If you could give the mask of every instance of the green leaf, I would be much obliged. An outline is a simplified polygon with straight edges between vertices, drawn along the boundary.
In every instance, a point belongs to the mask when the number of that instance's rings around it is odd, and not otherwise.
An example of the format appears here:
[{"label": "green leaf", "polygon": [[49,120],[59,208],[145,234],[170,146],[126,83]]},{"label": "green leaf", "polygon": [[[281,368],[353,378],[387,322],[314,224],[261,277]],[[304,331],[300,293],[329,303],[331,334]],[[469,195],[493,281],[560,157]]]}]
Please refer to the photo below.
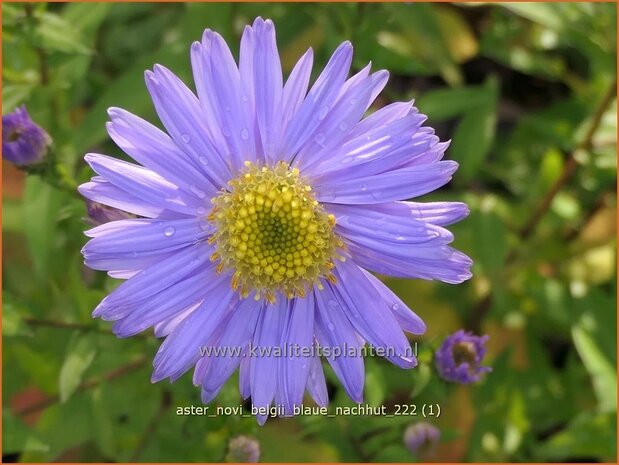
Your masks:
[{"label": "green leaf", "polygon": [[[437,70],[447,82],[453,85],[460,84],[462,80],[461,72],[452,53],[453,45],[451,50],[446,34],[448,26],[454,27],[454,17],[448,14],[440,14],[441,9],[429,4],[415,3],[410,5],[394,4],[387,4],[387,8],[392,10],[392,18],[396,27],[401,29],[403,36],[409,44],[396,50],[402,55],[420,58],[427,65]],[[455,22],[459,25],[463,23],[457,18]],[[465,30],[461,28],[456,27],[456,29]]]},{"label": "green leaf", "polygon": [[71,3],[67,4],[62,13],[62,18],[71,25],[77,31],[82,32],[86,32],[90,35],[97,30],[106,17],[111,8],[111,4],[98,2],[94,3]]},{"label": "green leaf", "polygon": [[565,24],[565,18],[562,17],[561,12],[561,6],[551,4],[531,3],[519,3],[505,3],[502,6],[525,18],[538,23],[551,29],[562,29]]},{"label": "green leaf", "polygon": [[60,371],[59,380],[59,390],[61,402],[66,402],[80,385],[84,373],[93,362],[97,351],[94,334],[89,333],[84,334],[75,334],[69,343],[65,359]]},{"label": "green leaf", "polygon": [[95,440],[100,451],[108,457],[115,457],[117,452],[114,430],[115,428],[114,419],[110,411],[106,406],[105,397],[108,386],[105,381],[93,390],[92,395],[92,410],[94,433]]},{"label": "green leaf", "polygon": [[23,201],[23,218],[27,218],[23,225],[29,249],[34,263],[34,268],[39,278],[47,279],[50,258],[54,250],[53,245],[56,239],[57,221],[56,216],[62,202],[62,193],[46,184],[39,177],[27,176],[25,184],[25,189]]},{"label": "green leaf", "polygon": [[443,121],[461,115],[479,107],[489,105],[492,100],[491,95],[486,87],[472,86],[467,87],[443,88],[427,92],[416,100],[416,106],[433,121]]},{"label": "green leaf", "polygon": [[5,84],[2,88],[2,111],[4,115],[12,111],[18,106],[26,101],[33,89],[33,85],[25,83],[20,84]]},{"label": "green leaf", "polygon": [[2,336],[16,336],[31,335],[32,333],[29,327],[23,320],[19,310],[14,303],[9,300],[9,296],[3,293],[2,330]]},{"label": "green leaf", "polygon": [[51,448],[41,440],[38,435],[27,427],[23,422],[16,418],[9,412],[8,408],[3,408],[2,417],[2,454],[17,454],[30,451],[39,452],[45,452]]},{"label": "green leaf", "polygon": [[189,71],[184,44],[182,48],[177,46],[167,48],[154,54],[144,56],[132,65],[124,74],[108,85],[102,93],[98,95],[98,99],[74,133],[75,153],[83,153],[106,138],[105,123],[107,119],[107,108],[114,106],[120,106],[136,114],[142,114],[149,111],[152,107],[144,81],[144,70],[152,67],[154,63],[161,63],[173,70],[179,76],[186,76]]},{"label": "green leaf", "polygon": [[385,385],[384,378],[380,365],[373,359],[368,359],[366,363],[366,382],[365,386],[366,400],[369,405],[376,406],[381,405],[384,400],[386,387]]},{"label": "green leaf", "polygon": [[82,54],[90,54],[90,49],[85,44],[85,40],[77,28],[61,17],[52,13],[44,12],[38,15],[39,23],[37,30],[38,37],[43,48],[50,51],[56,51],[71,54],[77,53]]},{"label": "green leaf", "polygon": [[617,411],[617,374],[616,370],[600,350],[594,339],[584,326],[582,321],[572,328],[572,335],[576,349],[592,379],[594,390],[596,394],[600,411],[605,412]]},{"label": "green leaf", "polygon": [[463,182],[471,181],[477,174],[483,164],[494,141],[497,118],[497,85],[495,80],[489,80],[485,87],[488,98],[486,102],[476,107],[472,106],[459,123],[455,131],[450,151],[452,158],[460,163],[460,167],[457,173],[457,179]]},{"label": "green leaf", "polygon": [[484,212],[474,211],[467,220],[473,232],[473,245],[475,261],[477,266],[481,267],[483,273],[490,277],[497,277],[503,267],[507,252],[506,231],[505,225],[499,216],[492,212]]},{"label": "green leaf", "polygon": [[567,428],[552,436],[537,450],[538,460],[559,462],[577,457],[597,458],[601,461],[612,462],[616,461],[616,416],[612,414],[596,414],[589,412],[583,412],[570,422]]},{"label": "green leaf", "polygon": [[34,429],[43,441],[50,446],[48,451],[31,451],[24,454],[19,458],[23,462],[51,462],[68,449],[74,448],[91,440],[93,434],[92,419],[88,401],[85,395],[81,393],[72,397],[67,403],[63,404],[58,403],[46,409],[40,416]]},{"label": "green leaf", "polygon": [[410,394],[411,398],[416,398],[424,389],[428,384],[432,377],[432,370],[428,363],[420,363],[414,371],[413,375],[412,390]]}]

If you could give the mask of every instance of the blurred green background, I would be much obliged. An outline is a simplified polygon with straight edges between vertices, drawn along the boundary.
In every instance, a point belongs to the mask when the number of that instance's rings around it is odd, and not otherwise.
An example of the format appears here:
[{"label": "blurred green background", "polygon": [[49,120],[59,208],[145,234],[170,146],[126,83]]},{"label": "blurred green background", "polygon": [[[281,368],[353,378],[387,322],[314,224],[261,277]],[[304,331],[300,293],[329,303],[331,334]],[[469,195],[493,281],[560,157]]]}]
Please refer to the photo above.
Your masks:
[{"label": "blurred green background", "polygon": [[[3,115],[24,103],[35,120],[55,141],[46,172],[28,175],[3,161],[3,461],[224,461],[229,439],[243,433],[260,441],[262,461],[596,461],[616,461],[616,3],[400,4],[181,4],[36,4],[2,3]],[[441,428],[441,443],[432,457],[414,457],[402,444],[404,427],[423,419],[418,416],[271,419],[260,429],[253,418],[178,416],[175,407],[201,404],[189,374],[175,383],[150,384],[150,364],[159,342],[151,334],[120,340],[111,335],[109,323],[92,320],[89,312],[118,282],[84,268],[79,251],[84,242],[86,207],[74,189],[92,175],[81,159],[87,150],[123,156],[105,135],[106,108],[114,104],[157,122],[143,79],[143,71],[156,63],[164,64],[190,84],[189,46],[207,26],[223,34],[236,54],[242,27],[259,15],[274,19],[285,73],[309,45],[316,51],[314,78],[338,43],[349,38],[355,46],[354,70],[370,62],[391,72],[391,81],[375,106],[413,98],[442,139],[453,139],[447,156],[461,164],[452,183],[423,200],[463,200],[471,206],[471,217],[453,227],[457,246],[475,259],[474,278],[463,285],[386,279],[387,283],[428,323],[428,333],[419,340],[421,367],[403,372],[380,359],[367,359],[366,402],[376,405],[439,403],[442,416],[426,420]],[[490,336],[488,362],[494,369],[481,384],[463,387],[443,383],[435,374],[431,355],[446,334],[462,327]],[[351,405],[330,369],[326,368],[332,405]],[[240,403],[235,379],[212,404],[236,406]]]}]

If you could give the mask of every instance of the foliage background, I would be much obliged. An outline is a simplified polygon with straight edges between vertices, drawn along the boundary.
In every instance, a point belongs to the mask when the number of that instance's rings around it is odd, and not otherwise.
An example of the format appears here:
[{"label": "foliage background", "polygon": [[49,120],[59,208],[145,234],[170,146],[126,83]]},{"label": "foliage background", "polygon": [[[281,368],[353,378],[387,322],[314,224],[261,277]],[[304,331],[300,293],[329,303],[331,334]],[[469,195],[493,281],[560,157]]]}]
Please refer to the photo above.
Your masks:
[{"label": "foliage background", "polygon": [[[355,70],[369,62],[391,71],[391,80],[379,104],[413,98],[442,138],[453,140],[448,156],[461,164],[452,184],[424,200],[466,200],[472,208],[471,217],[454,227],[456,246],[475,258],[474,279],[462,286],[390,279],[385,281],[428,322],[428,334],[419,340],[421,367],[407,373],[379,359],[367,360],[366,401],[373,405],[440,403],[443,415],[429,421],[442,428],[442,441],[435,455],[425,460],[474,461],[615,461],[616,452],[616,4],[411,4],[34,4],[2,3],[3,114],[25,102],[32,116],[56,141],[46,172],[29,175],[3,163],[3,453],[5,461],[224,461],[228,439],[243,432],[260,440],[263,461],[417,461],[402,445],[402,430],[420,417],[360,417],[272,419],[260,429],[252,418],[176,416],[176,406],[201,405],[188,374],[174,384],[150,384],[150,362],[159,343],[150,335],[117,341],[108,323],[91,320],[90,311],[116,283],[83,267],[79,251],[84,242],[85,206],[74,189],[91,175],[81,158],[88,150],[123,156],[105,135],[106,108],[115,104],[157,122],[143,79],[144,70],[160,62],[191,83],[188,48],[207,26],[222,33],[236,52],[242,26],[258,15],[274,19],[285,73],[309,45],[316,51],[315,70],[320,70],[337,43],[349,38],[355,46]],[[488,360],[495,369],[482,384],[466,387],[448,385],[435,378],[431,354],[446,334],[462,326],[491,336]],[[229,383],[214,405],[239,405],[236,383]],[[329,370],[332,405],[352,405]]]}]

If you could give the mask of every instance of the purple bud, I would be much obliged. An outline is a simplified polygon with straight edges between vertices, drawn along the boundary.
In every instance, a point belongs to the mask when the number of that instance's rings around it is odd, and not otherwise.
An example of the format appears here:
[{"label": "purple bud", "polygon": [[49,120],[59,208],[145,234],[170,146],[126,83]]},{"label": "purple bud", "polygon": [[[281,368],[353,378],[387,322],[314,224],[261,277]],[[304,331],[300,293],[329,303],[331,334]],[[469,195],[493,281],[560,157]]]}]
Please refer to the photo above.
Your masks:
[{"label": "purple bud", "polygon": [[490,367],[480,365],[485,355],[486,351],[485,344],[489,336],[476,336],[463,330],[459,330],[445,339],[435,354],[435,363],[440,376],[445,380],[457,383],[466,384],[476,382],[480,380],[482,374],[491,371]]},{"label": "purple bud", "polygon": [[96,226],[113,221],[136,218],[136,216],[121,210],[101,204],[97,202],[86,200],[87,209],[89,218],[89,222]]},{"label": "purple bud", "polygon": [[2,157],[18,166],[25,166],[37,164],[43,160],[52,141],[51,137],[40,127],[32,121],[25,107],[21,106],[14,111],[2,117]]},{"label": "purple bud", "polygon": [[242,436],[238,436],[230,440],[228,454],[226,458],[227,462],[244,463],[258,463],[260,456],[260,447],[257,440],[248,436]]},{"label": "purple bud", "polygon": [[404,443],[411,453],[417,456],[427,456],[434,452],[439,441],[440,437],[440,433],[439,429],[427,422],[418,422],[408,426],[404,434]]}]

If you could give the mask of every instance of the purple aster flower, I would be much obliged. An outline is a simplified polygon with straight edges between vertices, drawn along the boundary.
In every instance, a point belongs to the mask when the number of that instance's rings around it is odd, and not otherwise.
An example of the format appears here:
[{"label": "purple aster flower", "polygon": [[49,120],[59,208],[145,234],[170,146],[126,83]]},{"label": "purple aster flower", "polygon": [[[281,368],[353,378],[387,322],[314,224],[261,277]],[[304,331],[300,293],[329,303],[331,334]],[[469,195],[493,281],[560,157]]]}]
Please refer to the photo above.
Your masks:
[{"label": "purple aster flower", "polygon": [[33,165],[41,162],[47,153],[47,150],[52,141],[49,135],[40,127],[32,121],[24,105],[11,112],[2,117],[2,153],[3,158],[13,163],[18,166],[24,166]]},{"label": "purple aster flower", "polygon": [[145,74],[146,84],[166,133],[127,111],[111,107],[107,129],[112,139],[139,165],[92,153],[84,157],[98,175],[79,189],[86,198],[143,217],[107,223],[85,232],[91,239],[83,249],[86,265],[126,281],[102,301],[92,315],[114,322],[113,331],[124,338],[153,327],[156,337],[166,337],[154,360],[153,381],[175,380],[195,366],[193,378],[205,403],[213,399],[237,367],[240,371],[240,395],[251,400],[261,424],[273,402],[288,415],[301,403],[305,389],[320,406],[329,403],[323,370],[314,342],[333,353],[345,350],[345,356],[327,358],[351,399],[361,403],[364,383],[364,363],[361,348],[366,342],[381,350],[391,362],[405,369],[418,364],[404,332],[421,335],[426,330],[423,321],[369,271],[407,278],[435,279],[456,284],[470,278],[471,259],[448,245],[454,238],[445,226],[463,219],[469,213],[465,204],[452,202],[421,203],[404,201],[430,192],[449,182],[458,164],[442,160],[445,148],[411,102],[393,103],[364,118],[365,113],[387,82],[387,71],[370,72],[369,65],[348,79],[353,47],[347,41],[339,46],[308,92],[313,56],[311,48],[300,59],[284,83],[272,22],[259,18],[243,32],[238,66],[222,37],[209,29],[190,49],[197,96],[167,68],[157,65]]},{"label": "purple aster flower", "polygon": [[241,435],[230,440],[228,448],[228,454],[226,458],[227,462],[240,463],[255,463],[259,462],[260,454],[260,446],[257,440],[250,437]]},{"label": "purple aster flower", "polygon": [[413,455],[420,456],[426,456],[434,452],[439,442],[440,436],[440,430],[431,424],[426,422],[420,422],[409,425],[406,429],[404,435],[404,443],[407,448]]},{"label": "purple aster flower", "polygon": [[479,381],[482,374],[491,371],[491,367],[480,366],[486,352],[485,344],[489,336],[476,336],[461,329],[455,333],[447,337],[436,352],[435,357],[436,366],[440,376],[445,380],[457,383],[466,384]]}]

